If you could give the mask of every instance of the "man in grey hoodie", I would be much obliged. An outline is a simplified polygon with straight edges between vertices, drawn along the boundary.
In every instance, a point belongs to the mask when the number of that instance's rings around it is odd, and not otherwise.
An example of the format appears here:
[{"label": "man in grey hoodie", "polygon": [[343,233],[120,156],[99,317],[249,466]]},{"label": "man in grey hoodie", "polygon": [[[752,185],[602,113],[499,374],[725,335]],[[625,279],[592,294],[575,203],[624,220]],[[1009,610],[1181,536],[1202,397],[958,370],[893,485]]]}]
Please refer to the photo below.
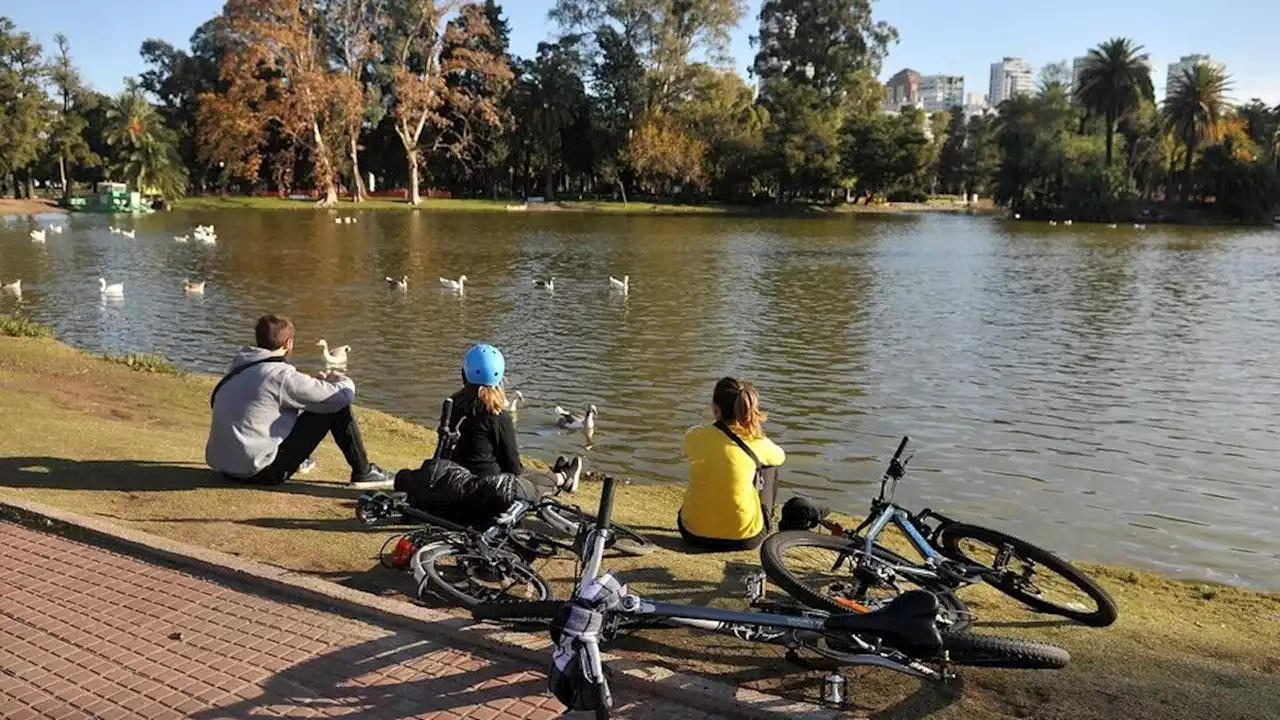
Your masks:
[{"label": "man in grey hoodie", "polygon": [[232,480],[256,484],[280,484],[299,471],[326,435],[332,435],[351,468],[350,486],[359,489],[392,488],[393,476],[369,461],[351,407],[355,393],[354,381],[340,373],[322,372],[312,376],[298,370],[286,361],[294,346],[294,325],[288,318],[271,314],[261,317],[255,326],[256,346],[242,348],[233,359],[228,373],[219,383],[211,395],[212,419],[206,450],[206,463]]}]

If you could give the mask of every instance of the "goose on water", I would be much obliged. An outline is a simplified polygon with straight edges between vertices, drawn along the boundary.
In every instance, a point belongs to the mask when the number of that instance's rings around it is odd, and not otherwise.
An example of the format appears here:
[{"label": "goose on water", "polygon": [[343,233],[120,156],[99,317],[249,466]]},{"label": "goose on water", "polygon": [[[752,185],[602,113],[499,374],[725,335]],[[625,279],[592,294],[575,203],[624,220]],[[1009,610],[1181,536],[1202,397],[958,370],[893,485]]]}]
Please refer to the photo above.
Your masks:
[{"label": "goose on water", "polygon": [[1116,229],[1118,228],[1118,224],[1116,223],[1110,223],[1109,226],[1110,229]]},{"label": "goose on water", "polygon": [[327,366],[333,368],[341,368],[346,366],[348,361],[348,354],[351,349],[350,345],[344,345],[336,347],[331,351],[328,344],[324,339],[319,339],[316,345],[322,348],[322,353]]},{"label": "goose on water", "polygon": [[593,430],[595,426],[595,419],[598,413],[597,409],[595,405],[589,405],[585,413],[586,414],[567,411],[562,406],[556,406],[555,411],[558,417],[557,424],[561,429],[578,429]]},{"label": "goose on water", "polygon": [[0,285],[0,289],[6,292],[12,293],[20,296],[22,292],[21,282],[22,283],[21,279],[17,279],[10,283]]},{"label": "goose on water", "polygon": [[463,291],[467,278],[465,274],[460,276],[457,280],[452,280],[442,277],[439,278],[441,285],[446,288],[456,291]]},{"label": "goose on water", "polygon": [[609,277],[610,286],[612,290],[626,294],[629,292],[629,275],[624,275],[624,279],[620,280],[612,276]]},{"label": "goose on water", "polygon": [[190,239],[190,235],[184,235],[182,236],[174,236],[174,241],[177,243],[188,243]]},{"label": "goose on water", "polygon": [[524,397],[522,391],[516,390],[513,397],[509,399],[506,406],[506,410],[511,413],[514,413],[518,412],[519,403],[523,401]]},{"label": "goose on water", "polygon": [[123,297],[124,293],[124,283],[108,284],[104,278],[99,278],[98,282],[99,284],[100,293],[105,296],[119,297]]},{"label": "goose on water", "polygon": [[194,282],[186,278],[184,278],[182,285],[182,289],[184,293],[199,294],[203,294],[204,292],[206,281]]},{"label": "goose on water", "polygon": [[121,230],[120,234],[125,237],[133,240],[136,236],[136,230]]},{"label": "goose on water", "polygon": [[43,230],[32,230],[29,234],[30,239],[34,242],[39,243],[44,243],[46,239],[46,232]]},{"label": "goose on water", "polygon": [[1147,227],[1145,223],[1139,224],[1140,223],[1135,223],[1133,227],[1137,230],[1145,230],[1146,228]]},{"label": "goose on water", "polygon": [[549,291],[554,292],[554,284],[556,278],[552,277],[547,280],[534,280],[533,283],[536,286],[544,288]]},{"label": "goose on water", "polygon": [[1063,225],[1068,226],[1072,226],[1073,222],[1073,221],[1069,219],[1064,221],[1063,220]]},{"label": "goose on water", "polygon": [[120,230],[122,229],[111,226],[108,226],[108,231],[109,229],[110,234],[118,234],[122,231]]},{"label": "goose on water", "polygon": [[385,278],[387,284],[397,290],[407,290],[408,284],[408,276],[404,275],[398,280],[389,276]]},{"label": "goose on water", "polygon": [[1058,223],[1054,220],[1050,220],[1048,224],[1052,227],[1056,227]]},{"label": "goose on water", "polygon": [[217,235],[204,235],[199,238],[202,244],[208,245],[212,245],[216,244],[217,240]]},{"label": "goose on water", "polygon": [[61,234],[63,231],[63,227],[60,225],[50,225],[48,229],[55,234]]},{"label": "goose on water", "polygon": [[334,220],[335,224],[343,224],[344,220],[343,219],[339,217],[335,217]]}]

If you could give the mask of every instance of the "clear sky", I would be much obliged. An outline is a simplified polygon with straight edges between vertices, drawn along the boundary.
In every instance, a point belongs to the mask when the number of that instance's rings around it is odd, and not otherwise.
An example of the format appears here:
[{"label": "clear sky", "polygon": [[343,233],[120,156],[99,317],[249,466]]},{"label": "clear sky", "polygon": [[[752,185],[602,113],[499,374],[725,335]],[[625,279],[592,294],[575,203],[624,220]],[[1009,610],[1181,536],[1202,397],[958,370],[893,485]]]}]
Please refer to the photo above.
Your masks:
[{"label": "clear sky", "polygon": [[[1006,55],[1023,57],[1036,66],[1081,55],[1090,47],[1113,36],[1128,36],[1145,45],[1152,58],[1158,96],[1163,96],[1167,64],[1183,54],[1206,53],[1225,63],[1234,80],[1233,98],[1241,102],[1257,95],[1273,105],[1280,102],[1280,1],[1274,0],[1091,0],[881,0],[874,5],[876,16],[898,27],[901,37],[885,64],[882,79],[907,66],[924,73],[964,74],[967,92],[987,92],[989,65]],[[109,93],[121,89],[122,78],[144,69],[137,51],[143,39],[159,36],[184,49],[194,28],[222,8],[219,0],[0,0],[0,12],[50,48],[55,31],[68,35],[75,60],[94,87]],[[545,16],[554,0],[507,0],[503,4],[511,24],[513,52],[528,56],[554,29]],[[760,0],[747,0],[748,12],[734,38],[733,51],[739,67],[745,71],[753,55],[749,37],[756,32]]]}]

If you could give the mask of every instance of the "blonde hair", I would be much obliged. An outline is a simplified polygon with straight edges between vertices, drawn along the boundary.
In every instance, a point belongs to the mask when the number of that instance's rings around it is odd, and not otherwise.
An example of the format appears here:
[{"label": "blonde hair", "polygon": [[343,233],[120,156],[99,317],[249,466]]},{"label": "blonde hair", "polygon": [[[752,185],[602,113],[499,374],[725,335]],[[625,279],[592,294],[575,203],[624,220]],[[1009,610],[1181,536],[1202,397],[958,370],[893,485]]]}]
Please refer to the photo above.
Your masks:
[{"label": "blonde hair", "polygon": [[725,376],[717,383],[713,392],[713,403],[720,413],[720,419],[730,427],[736,434],[745,439],[758,439],[765,436],[762,426],[768,416],[760,410],[758,392],[752,383]]},{"label": "blonde hair", "polygon": [[485,408],[488,412],[494,415],[498,415],[505,411],[507,406],[507,399],[503,388],[500,386],[479,386],[477,394],[481,406]]}]

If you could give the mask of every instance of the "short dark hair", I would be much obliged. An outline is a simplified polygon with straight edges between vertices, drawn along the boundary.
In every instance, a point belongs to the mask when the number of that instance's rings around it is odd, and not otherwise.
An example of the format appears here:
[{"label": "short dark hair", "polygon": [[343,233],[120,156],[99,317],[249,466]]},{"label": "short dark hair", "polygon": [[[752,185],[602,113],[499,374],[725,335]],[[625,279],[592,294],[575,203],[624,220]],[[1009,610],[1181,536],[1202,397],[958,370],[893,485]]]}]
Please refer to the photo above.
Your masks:
[{"label": "short dark hair", "polygon": [[294,336],[294,326],[292,321],[284,316],[273,314],[267,314],[258,319],[255,328],[255,340],[257,346],[272,351],[282,349]]}]

